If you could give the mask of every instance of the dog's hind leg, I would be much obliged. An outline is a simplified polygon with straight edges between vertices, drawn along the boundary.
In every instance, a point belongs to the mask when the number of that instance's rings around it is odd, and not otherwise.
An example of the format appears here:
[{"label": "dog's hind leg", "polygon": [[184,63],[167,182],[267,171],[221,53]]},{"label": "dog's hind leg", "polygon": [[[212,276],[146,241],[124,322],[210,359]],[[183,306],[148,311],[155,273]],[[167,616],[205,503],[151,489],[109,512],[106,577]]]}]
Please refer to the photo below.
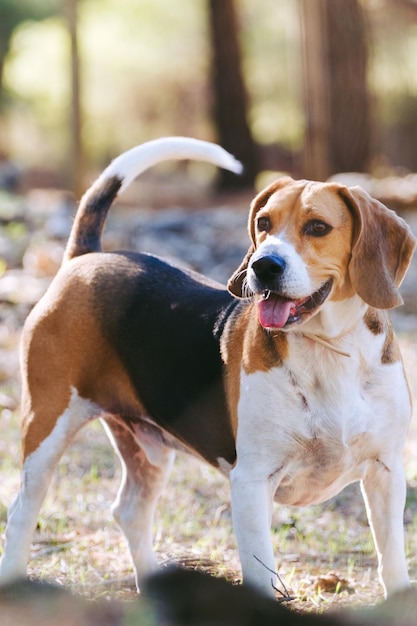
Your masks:
[{"label": "dog's hind leg", "polygon": [[136,582],[138,590],[141,582],[147,575],[155,571],[158,566],[153,550],[153,522],[156,505],[160,495],[166,485],[175,455],[174,451],[138,430],[134,433],[120,418],[111,417],[103,420],[107,432],[121,461],[122,469],[122,479],[120,488],[112,509],[114,517],[126,536],[135,572]]},{"label": "dog's hind leg", "polygon": [[[5,582],[25,575],[30,551],[30,546],[40,510],[55,468],[67,446],[73,439],[82,426],[99,415],[100,411],[96,405],[80,397],[75,389],[68,392],[69,398],[66,409],[58,416],[50,430],[45,422],[45,414],[37,409],[32,402],[28,411],[23,420],[26,425],[23,434],[23,451],[24,455],[20,489],[16,498],[9,509],[4,551],[0,564],[0,581]],[[23,397],[22,407],[29,406]]]}]

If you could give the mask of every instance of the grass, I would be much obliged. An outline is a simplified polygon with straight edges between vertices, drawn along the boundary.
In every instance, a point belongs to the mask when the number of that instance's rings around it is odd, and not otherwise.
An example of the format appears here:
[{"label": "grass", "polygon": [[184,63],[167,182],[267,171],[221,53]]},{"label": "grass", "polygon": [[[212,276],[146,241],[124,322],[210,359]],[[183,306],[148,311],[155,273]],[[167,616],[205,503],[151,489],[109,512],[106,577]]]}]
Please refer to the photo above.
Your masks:
[{"label": "grass", "polygon": [[[120,478],[120,466],[99,423],[94,423],[85,428],[65,454],[58,468],[41,513],[33,544],[29,570],[31,576],[56,581],[89,598],[110,597],[128,600],[135,598],[133,573],[123,536],[110,515],[110,506],[116,495]],[[274,513],[272,535],[279,573],[290,593],[297,597],[293,605],[307,611],[322,611],[346,605],[372,604],[382,599],[376,568],[376,559],[358,485],[352,485],[327,504],[301,509],[277,506]],[[155,546],[160,562],[177,562],[223,576],[234,582],[239,580],[239,564],[232,526],[228,482],[216,471],[194,459],[179,455],[172,474],[170,485],[161,499],[155,521]],[[17,331],[0,338],[0,377],[3,408],[0,413],[0,536],[4,537],[7,507],[17,490],[19,482],[19,437],[17,421],[18,385],[17,361],[14,357],[18,338]],[[409,488],[405,515],[407,551],[411,577],[417,578],[417,417],[415,409],[405,458]],[[413,396],[417,399],[417,344],[411,337],[402,336],[401,344]],[[335,571],[333,589],[326,590],[329,570]]]}]

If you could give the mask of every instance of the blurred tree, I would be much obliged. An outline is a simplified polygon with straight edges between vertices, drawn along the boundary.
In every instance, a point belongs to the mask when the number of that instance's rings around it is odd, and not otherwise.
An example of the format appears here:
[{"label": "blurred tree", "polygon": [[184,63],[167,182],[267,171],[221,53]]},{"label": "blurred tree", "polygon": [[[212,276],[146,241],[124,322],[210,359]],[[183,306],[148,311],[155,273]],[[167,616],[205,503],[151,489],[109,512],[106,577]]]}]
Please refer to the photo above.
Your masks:
[{"label": "blurred tree", "polygon": [[77,31],[77,0],[11,0],[0,0],[0,139],[0,148],[3,152],[3,156],[7,156],[7,150],[5,138],[6,134],[2,127],[2,118],[4,114],[7,100],[3,87],[3,71],[5,59],[8,53],[13,33],[22,22],[39,21],[60,13],[64,9],[70,41],[71,56],[71,159],[70,186],[78,196],[81,189],[81,174],[83,166],[83,154],[81,140],[81,118],[80,95],[79,61]]},{"label": "blurred tree", "polygon": [[67,24],[71,45],[71,170],[70,174],[71,178],[70,186],[76,197],[80,197],[83,190],[83,182],[82,178],[84,167],[84,153],[81,134],[82,121],[81,104],[80,61],[78,41],[78,0],[66,0],[66,10]]},{"label": "blurred tree", "polygon": [[23,22],[34,20],[41,20],[57,13],[60,2],[57,0],[0,0],[0,98],[0,115],[5,104],[5,96],[3,88],[3,73],[5,58],[8,52],[13,33],[17,27]]},{"label": "blurred tree", "polygon": [[305,169],[304,173],[307,177],[322,180],[334,173],[344,171],[366,171],[371,153],[371,134],[367,74],[367,35],[364,15],[359,0],[300,0],[303,35],[303,79],[306,122]]},{"label": "blurred tree", "polygon": [[8,52],[13,33],[19,24],[26,21],[43,19],[57,12],[58,0],[0,0],[0,108],[0,158],[8,158],[8,146],[6,126],[4,117],[6,102],[7,101],[3,84],[3,75],[6,56]]},{"label": "blurred tree", "polygon": [[244,164],[245,170],[243,176],[238,177],[221,169],[220,178],[220,187],[227,188],[253,185],[255,177],[258,172],[258,161],[257,148],[253,139],[247,118],[248,102],[248,97],[241,70],[241,54],[238,35],[239,31],[236,10],[233,0],[209,0],[208,5],[212,48],[211,79],[213,94],[213,117],[218,133],[218,140],[222,146],[231,152]]}]

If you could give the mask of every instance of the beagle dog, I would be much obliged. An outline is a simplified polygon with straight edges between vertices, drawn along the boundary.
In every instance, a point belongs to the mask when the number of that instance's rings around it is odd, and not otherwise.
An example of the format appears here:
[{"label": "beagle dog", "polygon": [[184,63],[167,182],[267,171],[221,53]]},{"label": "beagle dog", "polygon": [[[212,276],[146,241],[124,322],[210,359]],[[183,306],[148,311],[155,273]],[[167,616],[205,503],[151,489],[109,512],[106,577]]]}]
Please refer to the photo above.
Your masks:
[{"label": "beagle dog", "polygon": [[175,450],[190,451],[230,477],[233,522],[244,580],[273,596],[274,555],[269,537],[273,502],[302,506],[326,501],[354,480],[360,482],[377,551],[381,580],[386,594],[409,585],[404,549],[403,516],[406,486],[401,458],[411,411],[410,396],[397,342],[385,311],[402,303],[399,288],[412,256],[416,241],[405,221],[360,189],[282,177],[254,198],[249,214],[250,249],[226,287],[151,255],[131,252],[102,252],[100,240],[108,210],[116,197],[142,170],[167,158],[201,159],[236,172],[240,167],[233,157],[214,144],[183,138],[165,138],[139,146],[117,158],[86,193],[79,206],[61,268],[47,292],[27,318],[21,341],[23,466],[20,492],[10,508],[0,572],[1,581],[15,579],[25,573],[37,517],[55,467],[68,444],[85,424],[100,417],[121,460],[124,477],[112,512],[127,538],[138,584],[158,566],[152,548],[152,524],[156,502],[167,481]]}]

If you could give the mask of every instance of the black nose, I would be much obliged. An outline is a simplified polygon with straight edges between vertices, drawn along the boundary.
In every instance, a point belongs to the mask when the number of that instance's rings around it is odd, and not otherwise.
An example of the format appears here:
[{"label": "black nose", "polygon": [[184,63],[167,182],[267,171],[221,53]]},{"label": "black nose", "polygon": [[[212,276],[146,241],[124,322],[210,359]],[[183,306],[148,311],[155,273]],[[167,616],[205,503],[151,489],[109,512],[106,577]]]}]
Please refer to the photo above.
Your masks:
[{"label": "black nose", "polygon": [[280,255],[269,255],[260,258],[254,261],[251,266],[258,279],[264,282],[270,281],[280,277],[286,268],[286,261]]}]

